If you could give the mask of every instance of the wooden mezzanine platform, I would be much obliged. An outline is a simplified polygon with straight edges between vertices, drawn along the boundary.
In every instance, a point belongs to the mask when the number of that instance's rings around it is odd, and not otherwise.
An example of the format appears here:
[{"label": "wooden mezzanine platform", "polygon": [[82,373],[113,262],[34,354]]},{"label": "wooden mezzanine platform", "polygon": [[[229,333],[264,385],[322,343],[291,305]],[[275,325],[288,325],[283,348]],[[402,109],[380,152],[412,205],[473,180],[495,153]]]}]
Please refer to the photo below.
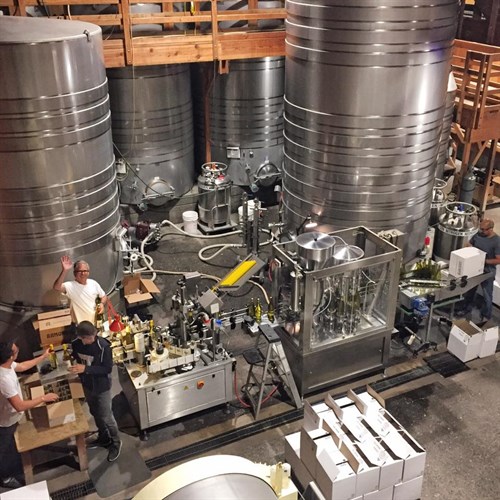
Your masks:
[{"label": "wooden mezzanine platform", "polygon": [[[10,15],[26,16],[41,5],[48,16],[89,22],[102,26],[103,34],[105,62],[107,67],[140,66],[162,64],[220,61],[220,69],[224,71],[225,61],[238,59],[285,55],[284,20],[286,16],[286,8],[258,8],[258,0],[248,0],[248,8],[241,10],[221,10],[216,0],[211,0],[180,3],[176,0],[91,0],[27,0],[0,0],[0,7],[4,7]],[[134,7],[139,4],[161,5],[161,12],[141,13],[134,12]],[[144,31],[145,25],[155,27],[149,32]],[[178,12],[179,6],[184,10]]]}]

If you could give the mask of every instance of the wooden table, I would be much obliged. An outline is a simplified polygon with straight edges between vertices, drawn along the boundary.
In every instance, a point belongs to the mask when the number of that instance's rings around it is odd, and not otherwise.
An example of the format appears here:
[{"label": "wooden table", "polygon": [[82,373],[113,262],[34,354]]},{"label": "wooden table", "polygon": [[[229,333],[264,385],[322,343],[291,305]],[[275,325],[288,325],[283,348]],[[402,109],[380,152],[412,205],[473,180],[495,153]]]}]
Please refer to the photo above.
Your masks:
[{"label": "wooden table", "polygon": [[28,421],[20,424],[15,433],[15,438],[17,449],[21,455],[26,483],[28,484],[33,482],[33,467],[31,451],[44,446],[75,437],[77,446],[80,470],[88,470],[88,465],[87,452],[85,444],[85,433],[89,431],[89,427],[87,418],[84,414],[80,402],[74,399],[76,421],[50,428],[36,429],[32,421]]}]

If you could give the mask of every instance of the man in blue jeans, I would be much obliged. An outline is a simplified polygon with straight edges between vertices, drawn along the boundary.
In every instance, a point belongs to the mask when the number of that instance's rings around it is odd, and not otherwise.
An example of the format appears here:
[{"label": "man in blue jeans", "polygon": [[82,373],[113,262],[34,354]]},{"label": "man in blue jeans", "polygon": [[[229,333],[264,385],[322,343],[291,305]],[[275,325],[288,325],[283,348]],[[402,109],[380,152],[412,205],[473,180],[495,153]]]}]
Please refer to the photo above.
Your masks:
[{"label": "man in blue jeans", "polygon": [[72,343],[72,355],[78,363],[70,368],[71,372],[79,374],[90,411],[98,428],[98,438],[89,445],[92,447],[100,446],[108,448],[108,462],[114,462],[119,456],[121,451],[122,443],[119,436],[117,424],[112,412],[111,383],[111,374],[113,366],[111,349],[109,341],[97,335],[97,329],[90,321],[81,321],[76,328],[77,337]]},{"label": "man in blue jeans", "polygon": [[[494,231],[494,222],[489,219],[483,219],[480,223],[479,232],[471,238],[467,246],[472,246],[481,250],[486,253],[485,259],[484,272],[488,272],[495,271],[498,264],[500,264],[500,237]],[[482,319],[480,326],[492,318],[493,292],[495,277],[494,276],[482,282],[483,297],[484,301],[481,310]],[[471,313],[477,288],[476,286],[464,295],[464,304],[461,310],[457,311],[457,316],[462,316]]]}]

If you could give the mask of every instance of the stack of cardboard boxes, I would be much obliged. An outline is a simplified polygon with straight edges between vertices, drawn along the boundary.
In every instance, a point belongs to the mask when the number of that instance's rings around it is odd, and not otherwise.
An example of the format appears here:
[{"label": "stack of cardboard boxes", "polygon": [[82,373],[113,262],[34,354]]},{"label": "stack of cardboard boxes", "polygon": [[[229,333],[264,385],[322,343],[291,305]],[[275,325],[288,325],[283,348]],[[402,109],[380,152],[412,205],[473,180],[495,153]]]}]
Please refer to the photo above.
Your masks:
[{"label": "stack of cardboard boxes", "polygon": [[382,401],[372,390],[359,394],[349,391],[346,397],[335,399],[328,395],[324,402],[312,406],[305,402],[303,427],[300,432],[285,437],[285,459],[291,465],[294,476],[304,490],[312,482],[318,487],[325,499],[340,500],[418,500],[421,495],[426,452],[385,409]]},{"label": "stack of cardboard boxes", "polygon": [[448,341],[447,347],[448,351],[464,362],[467,362],[477,358],[481,358],[493,355],[496,351],[499,335],[499,328],[494,322],[490,321],[480,327],[465,319],[461,319],[453,322]]}]

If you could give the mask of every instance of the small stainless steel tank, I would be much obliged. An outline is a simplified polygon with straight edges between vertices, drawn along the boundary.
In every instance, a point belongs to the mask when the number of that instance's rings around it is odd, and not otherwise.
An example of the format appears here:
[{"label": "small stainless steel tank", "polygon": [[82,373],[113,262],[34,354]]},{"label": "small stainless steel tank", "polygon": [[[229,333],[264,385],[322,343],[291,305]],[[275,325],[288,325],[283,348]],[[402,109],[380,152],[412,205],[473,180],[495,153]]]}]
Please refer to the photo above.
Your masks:
[{"label": "small stainless steel tank", "polygon": [[198,179],[199,200],[198,205],[198,209],[200,221],[211,229],[213,229],[217,226],[227,225],[230,223],[231,205],[231,183],[227,177],[227,165],[217,162],[205,163],[201,168],[202,172]]},{"label": "small stainless steel tank", "polygon": [[437,230],[435,236],[433,255],[436,260],[445,261],[449,260],[451,252],[464,247],[466,242],[478,231],[479,225],[479,219],[477,209],[474,205],[461,202],[453,202],[445,205],[437,226]]}]

